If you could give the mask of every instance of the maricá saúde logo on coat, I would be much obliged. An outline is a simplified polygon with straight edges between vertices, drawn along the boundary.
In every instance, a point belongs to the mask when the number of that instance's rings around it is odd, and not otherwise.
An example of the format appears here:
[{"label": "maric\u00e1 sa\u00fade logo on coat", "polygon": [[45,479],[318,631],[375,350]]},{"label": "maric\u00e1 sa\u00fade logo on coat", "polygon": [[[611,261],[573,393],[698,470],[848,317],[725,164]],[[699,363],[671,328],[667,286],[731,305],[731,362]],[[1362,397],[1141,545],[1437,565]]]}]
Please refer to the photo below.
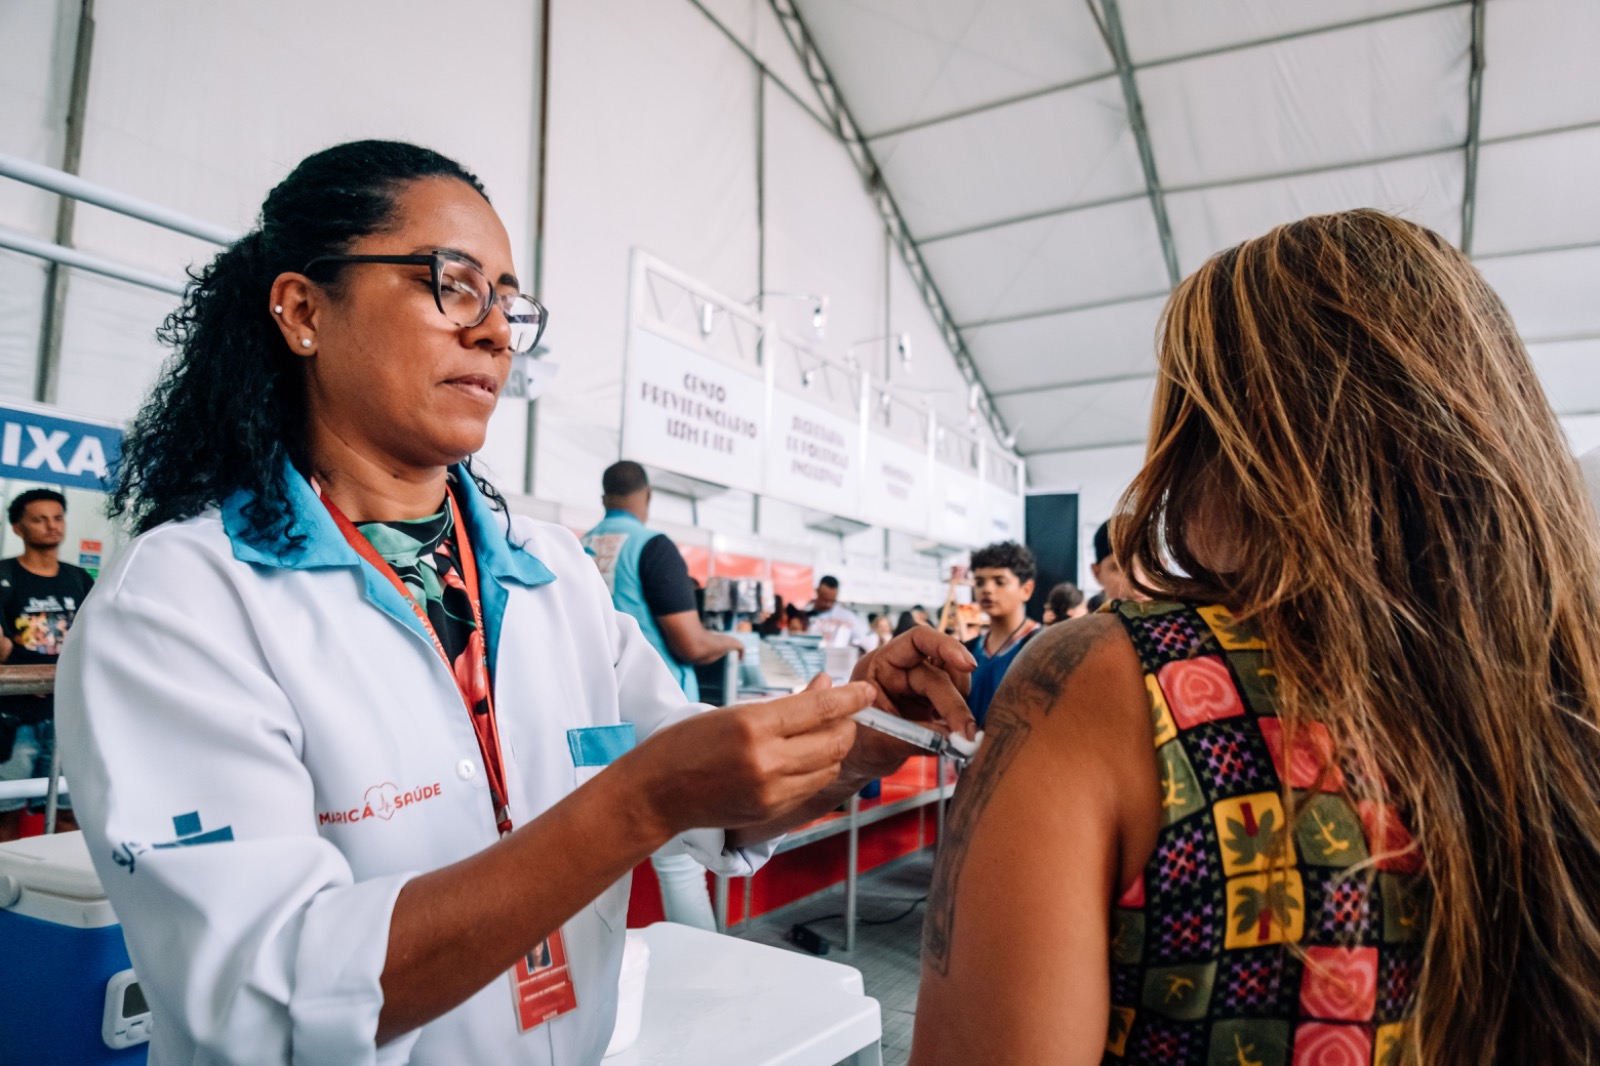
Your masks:
[{"label": "maric\u00e1 sa\u00fade logo on coat", "polygon": [[440,795],[441,785],[437,783],[419,786],[403,791],[389,781],[367,788],[361,805],[349,809],[317,812],[318,826],[351,823],[373,818],[389,820],[401,809]]}]

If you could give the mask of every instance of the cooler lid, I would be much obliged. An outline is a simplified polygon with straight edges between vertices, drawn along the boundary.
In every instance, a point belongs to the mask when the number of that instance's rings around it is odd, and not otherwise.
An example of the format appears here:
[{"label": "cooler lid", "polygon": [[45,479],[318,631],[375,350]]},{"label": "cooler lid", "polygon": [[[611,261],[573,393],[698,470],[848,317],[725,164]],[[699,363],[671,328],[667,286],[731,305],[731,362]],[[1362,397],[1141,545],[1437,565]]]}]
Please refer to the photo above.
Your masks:
[{"label": "cooler lid", "polygon": [[15,877],[24,890],[44,892],[86,900],[103,899],[105,894],[92,863],[82,832],[65,832],[25,838],[0,844],[0,876]]}]

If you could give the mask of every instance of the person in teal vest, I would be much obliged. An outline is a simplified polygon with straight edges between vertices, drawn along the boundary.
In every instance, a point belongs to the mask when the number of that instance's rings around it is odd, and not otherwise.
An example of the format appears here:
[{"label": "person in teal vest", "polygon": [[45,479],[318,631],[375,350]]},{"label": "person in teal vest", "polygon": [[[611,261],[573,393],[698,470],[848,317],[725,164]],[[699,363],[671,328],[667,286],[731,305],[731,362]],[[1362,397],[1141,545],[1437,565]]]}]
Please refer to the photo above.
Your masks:
[{"label": "person in teal vest", "polygon": [[[695,587],[679,550],[669,537],[646,526],[652,492],[643,466],[627,460],[611,465],[602,476],[604,519],[584,536],[583,545],[596,562],[610,590],[616,609],[632,617],[670,670],[691,702],[700,699],[694,665],[714,662],[744,647],[737,637],[707,631],[701,623],[695,600]],[[702,867],[687,855],[659,853],[651,857],[660,885],[667,920],[707,929],[715,928]]]}]

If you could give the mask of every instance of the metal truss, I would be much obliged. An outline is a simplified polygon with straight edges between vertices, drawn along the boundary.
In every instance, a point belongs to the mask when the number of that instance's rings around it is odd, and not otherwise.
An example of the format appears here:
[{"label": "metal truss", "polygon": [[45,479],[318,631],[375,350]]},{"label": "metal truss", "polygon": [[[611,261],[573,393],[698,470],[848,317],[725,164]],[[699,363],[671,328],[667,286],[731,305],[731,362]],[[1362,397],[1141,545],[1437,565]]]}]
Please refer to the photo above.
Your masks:
[{"label": "metal truss", "polygon": [[1134,135],[1150,201],[1171,285],[1176,286],[1181,279],[1179,264],[1163,192],[1155,164],[1153,149],[1146,124],[1134,70],[1121,21],[1118,0],[1101,0],[1097,10],[1094,0],[1086,0],[1112,56],[1122,88],[1128,120]]},{"label": "metal truss", "polygon": [[1468,109],[1467,138],[1464,147],[1465,160],[1460,247],[1465,254],[1471,256],[1474,231],[1482,102],[1482,83],[1485,64],[1484,36],[1485,22],[1485,0],[1474,0],[1471,19],[1471,64],[1468,86]]}]

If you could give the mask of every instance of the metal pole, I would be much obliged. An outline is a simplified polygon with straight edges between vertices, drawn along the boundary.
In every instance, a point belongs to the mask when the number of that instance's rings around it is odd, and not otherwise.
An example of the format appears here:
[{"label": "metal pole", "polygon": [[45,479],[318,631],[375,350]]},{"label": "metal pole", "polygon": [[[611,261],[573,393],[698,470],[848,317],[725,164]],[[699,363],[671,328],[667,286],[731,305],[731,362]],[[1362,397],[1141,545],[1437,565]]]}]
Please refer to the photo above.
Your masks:
[{"label": "metal pole", "polygon": [[[53,404],[59,390],[59,370],[68,274],[61,262],[52,260],[48,268],[42,308],[43,317],[33,399]],[[93,0],[82,0],[66,122],[63,171],[75,175],[80,167],[90,63],[94,29]],[[54,236],[55,244],[71,247],[77,201],[69,196],[60,196]]]},{"label": "metal pole", "polygon": [[182,295],[186,288],[182,283],[156,274],[113,262],[91,254],[5,229],[0,227],[0,248],[43,259],[60,265],[72,267],[171,294]]},{"label": "metal pole", "polygon": [[[533,268],[532,295],[543,300],[544,245],[547,198],[546,194],[550,76],[550,0],[542,0],[540,21],[540,87],[539,91],[536,170],[537,184],[533,247]],[[539,404],[539,399],[532,399],[526,406],[523,493],[530,496],[535,495]]]},{"label": "metal pole", "polygon": [[729,894],[730,879],[727,875],[715,874],[714,913],[716,929],[718,933],[726,933],[728,928]]},{"label": "metal pole", "polygon": [[15,156],[0,152],[0,177],[5,177],[183,234],[220,245],[232,244],[241,234],[237,232],[125,194],[57,169]]},{"label": "metal pole", "polygon": [[848,847],[846,888],[845,951],[854,951],[856,934],[858,892],[859,834],[859,815],[860,801],[859,794],[851,794],[848,807]]},{"label": "metal pole", "polygon": [[60,772],[60,746],[56,739],[53,716],[50,724],[51,746],[51,759],[49,771],[49,781],[46,799],[45,820],[45,834],[50,835],[56,832],[59,798]]}]

